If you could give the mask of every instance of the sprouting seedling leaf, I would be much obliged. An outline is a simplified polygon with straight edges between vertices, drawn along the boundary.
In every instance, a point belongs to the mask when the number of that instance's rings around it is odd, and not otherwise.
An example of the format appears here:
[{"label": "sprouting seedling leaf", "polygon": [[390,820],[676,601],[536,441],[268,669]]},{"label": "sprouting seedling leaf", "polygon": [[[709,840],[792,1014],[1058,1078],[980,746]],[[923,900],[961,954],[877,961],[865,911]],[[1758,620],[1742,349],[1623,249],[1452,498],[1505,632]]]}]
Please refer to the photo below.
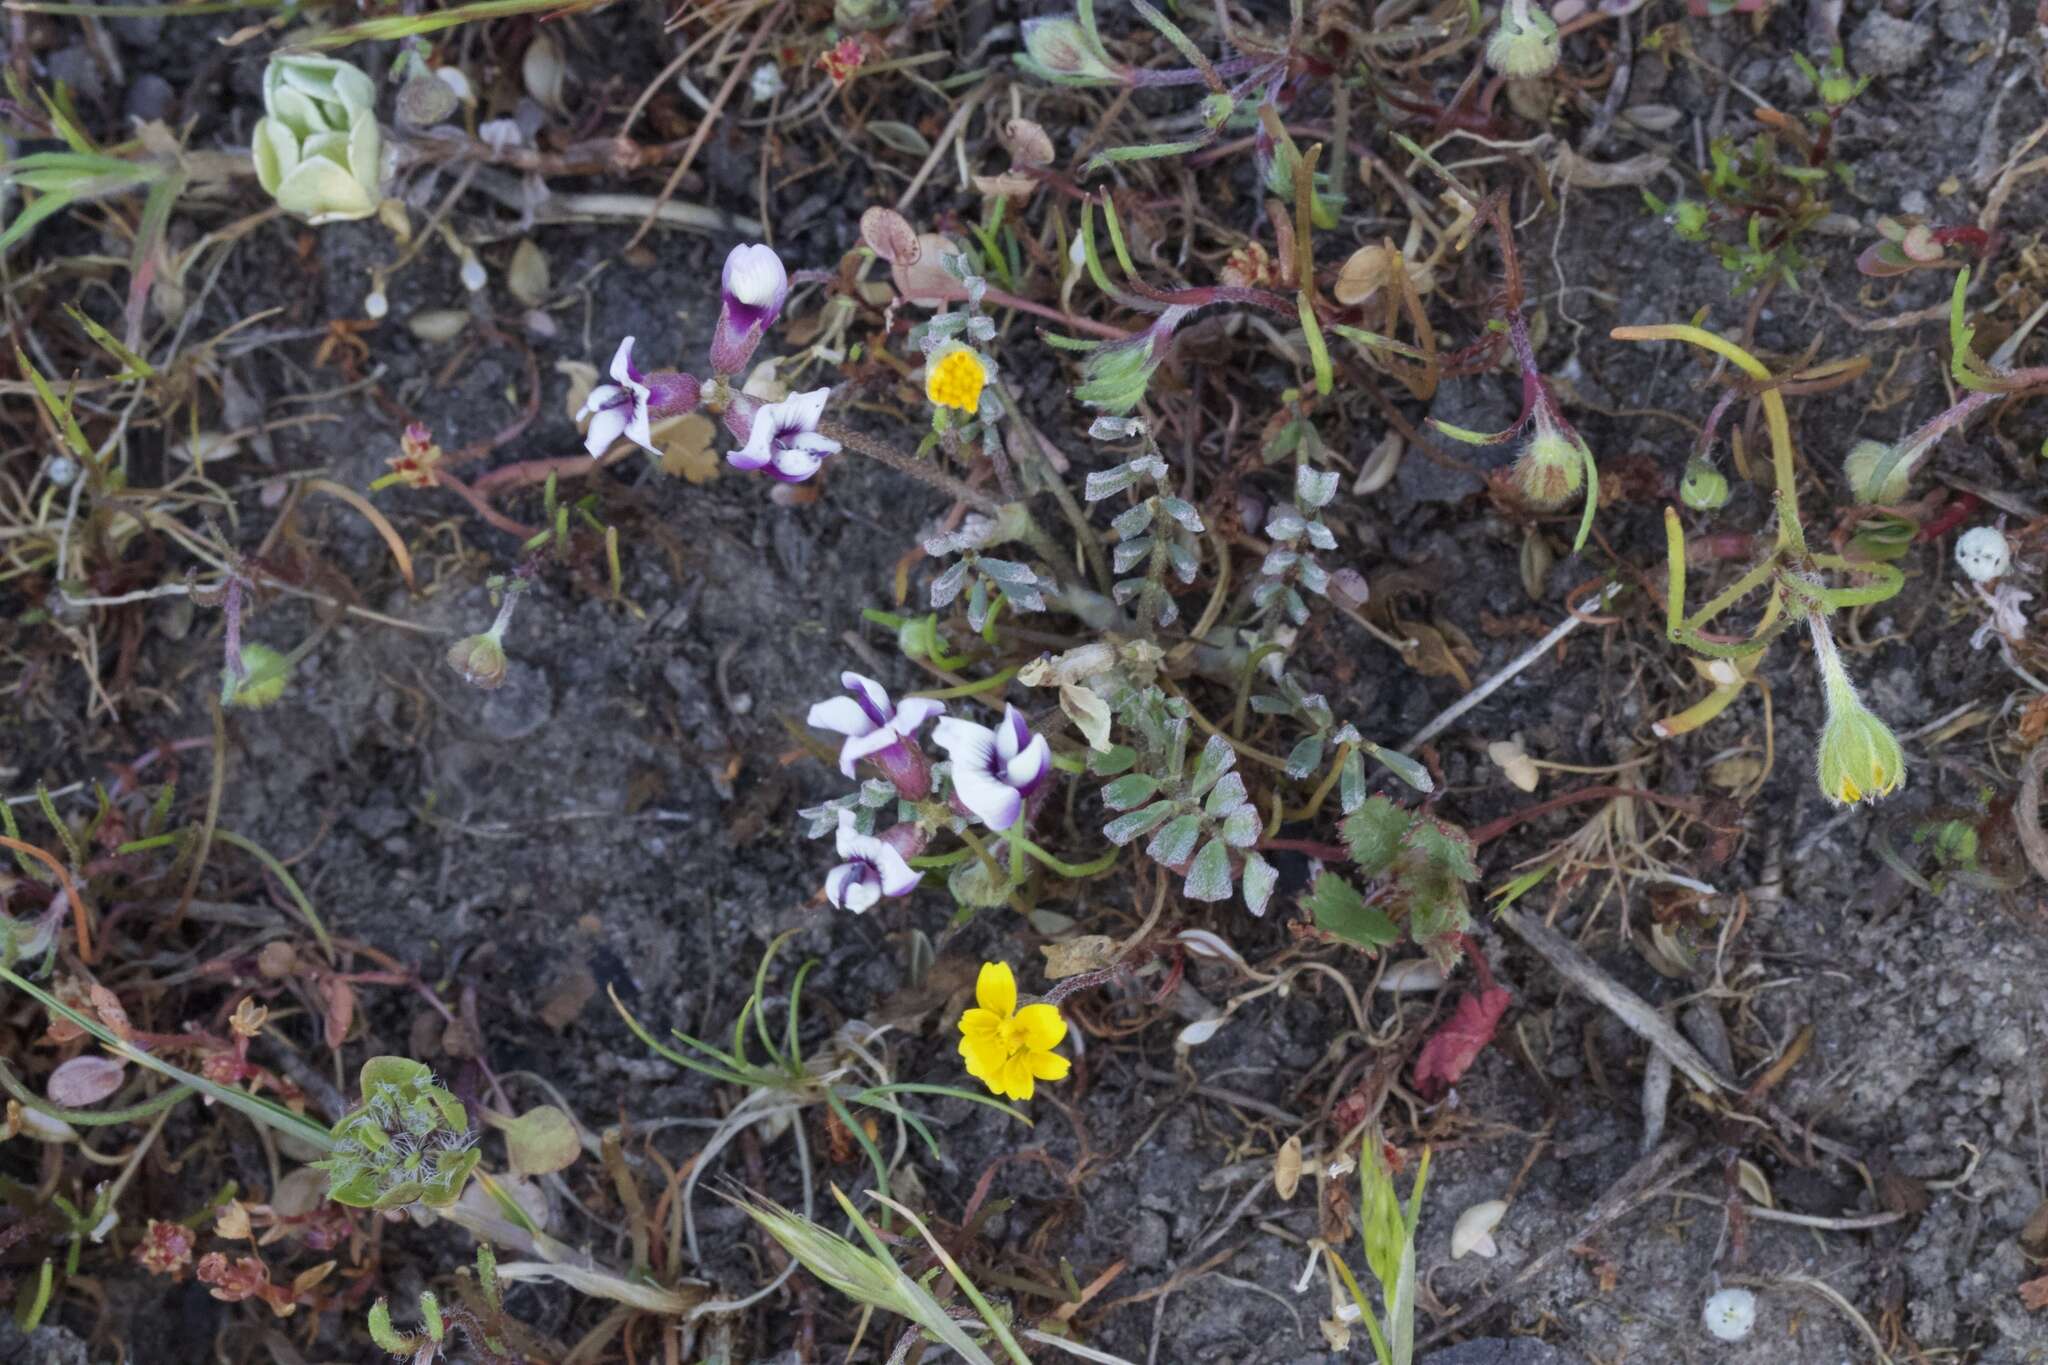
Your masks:
[{"label": "sprouting seedling leaf", "polygon": [[1303,907],[1310,911],[1319,930],[1374,952],[1398,941],[1400,932],[1383,910],[1368,905],[1349,880],[1338,874],[1326,871],[1318,876],[1310,891],[1302,900]]},{"label": "sprouting seedling leaf", "polygon": [[1959,385],[1977,391],[1990,391],[1999,388],[1997,376],[1986,362],[1974,352],[1975,326],[1965,321],[1965,297],[1972,272],[1966,267],[1959,271],[1952,294],[1950,310],[1950,335],[1952,372]]}]

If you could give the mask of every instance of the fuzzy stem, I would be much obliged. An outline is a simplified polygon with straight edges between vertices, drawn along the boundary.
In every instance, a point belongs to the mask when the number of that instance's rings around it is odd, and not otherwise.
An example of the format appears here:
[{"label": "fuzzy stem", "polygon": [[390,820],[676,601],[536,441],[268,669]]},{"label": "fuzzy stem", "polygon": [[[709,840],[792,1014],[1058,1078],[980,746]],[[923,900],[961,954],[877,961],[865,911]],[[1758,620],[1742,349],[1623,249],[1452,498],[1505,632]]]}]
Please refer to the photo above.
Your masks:
[{"label": "fuzzy stem", "polygon": [[1624,341],[1674,340],[1688,342],[1724,358],[1765,387],[1759,391],[1773,448],[1774,481],[1791,516],[1780,518],[1779,543],[1784,546],[1794,533],[1792,523],[1797,520],[1796,477],[1788,415],[1781,394],[1772,386],[1773,374],[1744,348],[1700,327],[1670,324],[1612,329],[1611,338]]},{"label": "fuzzy stem", "polygon": [[890,445],[835,422],[819,422],[818,432],[841,445],[920,481],[951,497],[993,517],[1001,513],[1003,506],[1000,500],[930,465],[905,455]]}]

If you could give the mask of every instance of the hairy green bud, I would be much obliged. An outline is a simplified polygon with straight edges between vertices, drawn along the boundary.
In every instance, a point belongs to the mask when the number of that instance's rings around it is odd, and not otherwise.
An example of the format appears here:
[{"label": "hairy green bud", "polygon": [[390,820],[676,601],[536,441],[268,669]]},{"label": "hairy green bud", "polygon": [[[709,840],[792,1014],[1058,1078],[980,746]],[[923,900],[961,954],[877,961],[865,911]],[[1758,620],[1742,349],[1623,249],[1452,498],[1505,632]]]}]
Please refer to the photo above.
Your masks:
[{"label": "hairy green bud", "polygon": [[1026,52],[1014,58],[1020,66],[1038,77],[1061,84],[1080,85],[1123,84],[1120,70],[1095,37],[1073,16],[1055,16],[1026,20],[1022,26]]},{"label": "hairy green bud", "polygon": [[224,678],[223,703],[230,708],[259,709],[272,705],[282,697],[293,665],[288,657],[269,647],[254,643],[241,646],[240,655],[244,676],[237,678],[230,674]]},{"label": "hairy green bud", "polygon": [[1915,460],[1914,453],[1880,441],[1866,439],[1857,441],[1845,459],[1843,468],[1852,492],[1859,501],[1868,504],[1895,504],[1907,497],[1910,477]]},{"label": "hairy green bud", "polygon": [[1680,497],[1687,507],[1701,511],[1717,510],[1726,505],[1730,497],[1730,486],[1726,476],[1704,459],[1694,458],[1687,463],[1680,485]]},{"label": "hairy green bud", "polygon": [[1525,446],[1513,469],[1515,482],[1523,497],[1533,507],[1545,511],[1559,506],[1583,488],[1587,458],[1582,442],[1539,420],[1538,429]]},{"label": "hairy green bud", "polygon": [[1514,79],[1531,79],[1546,75],[1557,66],[1561,51],[1561,40],[1558,25],[1541,7],[1526,0],[1511,0],[1502,12],[1484,50],[1487,64],[1501,74]]},{"label": "hairy green bud", "polygon": [[508,661],[501,642],[501,631],[495,629],[463,638],[450,647],[446,656],[449,666],[462,676],[465,682],[484,690],[494,690],[504,682],[508,669]]}]

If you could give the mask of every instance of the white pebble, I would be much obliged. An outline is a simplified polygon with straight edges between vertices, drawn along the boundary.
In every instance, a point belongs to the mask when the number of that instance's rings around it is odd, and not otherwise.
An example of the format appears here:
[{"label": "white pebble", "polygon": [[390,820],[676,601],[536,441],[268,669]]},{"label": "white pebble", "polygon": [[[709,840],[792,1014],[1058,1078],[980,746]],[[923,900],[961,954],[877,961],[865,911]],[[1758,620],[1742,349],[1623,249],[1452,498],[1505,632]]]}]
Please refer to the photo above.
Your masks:
[{"label": "white pebble", "polygon": [[1712,1295],[1704,1305],[1703,1320],[1706,1330],[1718,1340],[1732,1342],[1744,1340],[1753,1329],[1756,1316],[1756,1302],[1754,1294],[1743,1288],[1726,1288]]},{"label": "white pebble", "polygon": [[1957,541],[1955,555],[1958,566],[1975,582],[1987,582],[2001,577],[2011,566],[2012,556],[2010,545],[2001,531],[1992,526],[1979,526],[1963,534]]}]

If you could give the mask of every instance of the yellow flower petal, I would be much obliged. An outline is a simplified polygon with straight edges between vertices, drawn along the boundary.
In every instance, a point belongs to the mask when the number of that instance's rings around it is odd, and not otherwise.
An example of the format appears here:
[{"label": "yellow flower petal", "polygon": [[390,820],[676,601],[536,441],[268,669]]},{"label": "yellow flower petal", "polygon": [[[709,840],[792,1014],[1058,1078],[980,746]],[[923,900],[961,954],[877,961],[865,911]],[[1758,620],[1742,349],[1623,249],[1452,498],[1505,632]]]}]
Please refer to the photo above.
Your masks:
[{"label": "yellow flower petal", "polygon": [[1003,1023],[1002,1018],[991,1010],[980,1008],[971,1008],[964,1012],[959,1022],[960,1031],[965,1036],[979,1041],[984,1039],[993,1040],[1000,1031]]},{"label": "yellow flower petal", "polygon": [[1067,1034],[1067,1026],[1056,1007],[1049,1004],[1040,1003],[1026,1006],[1016,1013],[1016,1021],[1023,1026],[1022,1032],[1025,1045],[1033,1051],[1045,1052],[1057,1047]]},{"label": "yellow flower petal", "polygon": [[963,1038],[958,1049],[965,1062],[968,1073],[975,1078],[987,1081],[998,1074],[1005,1063],[1008,1055],[1001,1047],[986,1040]]},{"label": "yellow flower petal", "polygon": [[1037,1052],[1030,1055],[1030,1062],[1033,1074],[1039,1080],[1054,1081],[1063,1079],[1069,1074],[1071,1063],[1067,1057],[1049,1052]]},{"label": "yellow flower petal", "polygon": [[1035,1086],[1032,1066],[1029,1054],[1019,1054],[1004,1064],[1000,1077],[999,1090],[1012,1100],[1027,1101],[1033,1097]]},{"label": "yellow flower petal", "polygon": [[976,992],[977,1002],[983,1010],[991,1011],[1002,1019],[1007,1019],[1015,1013],[1017,996],[1016,984],[1011,968],[1004,962],[985,962],[979,971]]}]

